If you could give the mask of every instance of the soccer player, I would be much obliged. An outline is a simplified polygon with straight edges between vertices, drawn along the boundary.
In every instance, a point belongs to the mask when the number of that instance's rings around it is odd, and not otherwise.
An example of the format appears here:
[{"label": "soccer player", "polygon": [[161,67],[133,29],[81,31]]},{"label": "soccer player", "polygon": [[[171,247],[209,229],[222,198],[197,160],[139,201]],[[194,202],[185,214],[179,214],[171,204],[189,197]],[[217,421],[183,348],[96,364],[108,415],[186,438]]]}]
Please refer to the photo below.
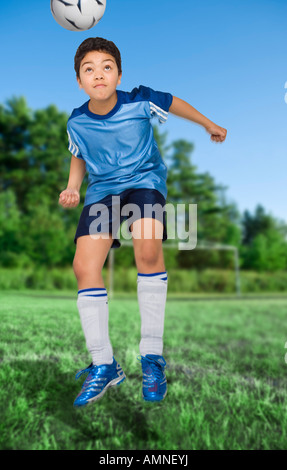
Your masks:
[{"label": "soccer player", "polygon": [[[89,373],[73,406],[83,406],[102,397],[109,387],[118,385],[126,379],[121,367],[114,357],[108,329],[109,316],[107,292],[102,277],[102,269],[110,249],[121,247],[116,235],[120,224],[132,213],[132,222],[129,227],[132,234],[135,259],[138,272],[137,279],[137,291],[141,321],[140,359],[143,373],[142,396],[146,401],[160,401],[166,396],[167,388],[165,372],[166,362],[163,356],[163,334],[168,275],[165,268],[162,244],[167,238],[165,213],[167,168],[160,154],[154,138],[151,117],[157,117],[160,123],[166,122],[169,112],[194,122],[204,127],[214,142],[223,142],[228,131],[212,122],[186,102],[168,93],[153,90],[142,85],[129,92],[116,90],[121,81],[122,73],[120,52],[113,42],[100,38],[88,38],[78,47],[74,60],[74,66],[79,87],[90,97],[82,106],[73,110],[67,125],[69,149],[72,154],[67,188],[59,195],[59,203],[65,208],[75,208],[80,202],[79,192],[86,170],[89,175],[89,182],[82,211],[74,239],[76,246],[73,268],[78,284],[78,295],[77,304],[88,351],[92,358],[92,363],[77,374],[77,378],[84,373]],[[149,210],[152,206],[158,210]]]}]

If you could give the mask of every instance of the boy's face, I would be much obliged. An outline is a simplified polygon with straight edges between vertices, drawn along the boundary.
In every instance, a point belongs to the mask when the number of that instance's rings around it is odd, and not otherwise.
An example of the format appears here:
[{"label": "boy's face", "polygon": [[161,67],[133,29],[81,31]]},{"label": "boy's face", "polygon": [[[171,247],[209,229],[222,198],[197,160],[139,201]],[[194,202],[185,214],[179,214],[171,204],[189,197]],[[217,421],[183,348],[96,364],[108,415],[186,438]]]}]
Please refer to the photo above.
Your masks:
[{"label": "boy's face", "polygon": [[115,92],[116,88],[121,82],[121,78],[122,74],[119,75],[117,65],[115,59],[108,53],[96,51],[92,51],[87,53],[81,62],[79,72],[80,78],[77,77],[78,84],[91,98],[97,101],[104,101],[109,99]]}]

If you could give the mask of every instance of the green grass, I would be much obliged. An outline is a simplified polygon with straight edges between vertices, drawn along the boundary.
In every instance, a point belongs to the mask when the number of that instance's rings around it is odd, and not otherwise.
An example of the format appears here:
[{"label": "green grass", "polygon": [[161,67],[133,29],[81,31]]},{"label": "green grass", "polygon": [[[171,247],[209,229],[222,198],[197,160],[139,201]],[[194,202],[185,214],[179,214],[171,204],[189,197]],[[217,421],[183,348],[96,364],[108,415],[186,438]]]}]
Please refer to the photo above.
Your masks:
[{"label": "green grass", "polygon": [[140,336],[140,318],[136,299],[114,298],[109,300],[110,322],[110,334],[115,356],[125,371],[127,379],[121,386],[109,390],[100,401],[83,409],[74,409],[72,405],[84,379],[74,380],[75,372],[90,363],[76,305],[76,296],[65,292],[45,292],[42,298],[39,292],[12,292],[1,293],[0,376],[1,382],[0,409],[0,449],[68,449],[126,450],[131,449],[188,450],[193,449],[287,449],[287,365],[284,360],[287,340],[286,321],[287,299],[209,300],[185,301],[167,300],[166,311],[164,353],[167,363],[168,394],[162,403],[153,404],[144,402],[141,397],[141,367],[137,359]]}]

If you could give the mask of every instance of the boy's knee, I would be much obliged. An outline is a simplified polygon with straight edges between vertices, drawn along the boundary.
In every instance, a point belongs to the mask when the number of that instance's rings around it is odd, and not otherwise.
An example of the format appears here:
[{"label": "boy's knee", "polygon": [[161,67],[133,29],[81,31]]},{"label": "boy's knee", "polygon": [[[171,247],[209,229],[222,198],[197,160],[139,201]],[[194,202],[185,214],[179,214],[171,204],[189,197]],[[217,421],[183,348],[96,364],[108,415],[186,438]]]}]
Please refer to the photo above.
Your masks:
[{"label": "boy's knee", "polygon": [[78,279],[87,275],[92,275],[90,274],[97,275],[101,275],[101,269],[96,266],[95,263],[84,260],[77,257],[75,257],[73,261],[73,267],[74,273],[77,279]]},{"label": "boy's knee", "polygon": [[154,248],[148,246],[141,250],[139,257],[140,255],[140,261],[141,263],[146,265],[151,266],[158,263],[160,254],[160,252]]},{"label": "boy's knee", "polygon": [[81,274],[82,270],[82,264],[78,258],[74,257],[73,264],[73,270],[76,277],[79,278]]}]

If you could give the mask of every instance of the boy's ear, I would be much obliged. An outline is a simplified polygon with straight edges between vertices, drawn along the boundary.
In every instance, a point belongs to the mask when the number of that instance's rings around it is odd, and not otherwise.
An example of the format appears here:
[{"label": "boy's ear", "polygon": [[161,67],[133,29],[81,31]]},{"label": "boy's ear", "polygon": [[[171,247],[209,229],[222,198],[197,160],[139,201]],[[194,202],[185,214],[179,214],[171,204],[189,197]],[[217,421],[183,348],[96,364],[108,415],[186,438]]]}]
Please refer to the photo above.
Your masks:
[{"label": "boy's ear", "polygon": [[121,73],[118,78],[118,82],[117,85],[119,85],[121,83],[122,73]]}]

